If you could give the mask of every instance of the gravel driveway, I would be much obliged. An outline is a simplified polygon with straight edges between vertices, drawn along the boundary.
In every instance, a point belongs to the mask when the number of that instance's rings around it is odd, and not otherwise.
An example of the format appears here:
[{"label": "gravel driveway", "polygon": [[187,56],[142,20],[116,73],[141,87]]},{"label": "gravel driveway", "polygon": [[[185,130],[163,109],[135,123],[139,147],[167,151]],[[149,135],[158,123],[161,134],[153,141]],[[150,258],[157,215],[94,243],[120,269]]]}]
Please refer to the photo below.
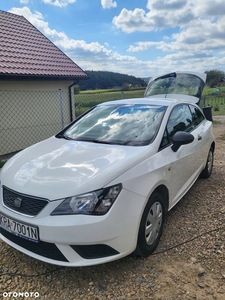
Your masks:
[{"label": "gravel driveway", "polygon": [[97,300],[106,299],[136,299],[175,300],[179,299],[206,300],[225,300],[225,170],[225,140],[220,137],[225,135],[225,117],[216,117],[219,123],[214,126],[214,132],[217,140],[213,173],[209,179],[199,179],[185,197],[167,214],[164,232],[155,254],[145,259],[137,259],[131,256],[111,263],[92,267],[74,268],[59,267],[40,262],[17,251],[0,241],[0,299],[67,299]]}]

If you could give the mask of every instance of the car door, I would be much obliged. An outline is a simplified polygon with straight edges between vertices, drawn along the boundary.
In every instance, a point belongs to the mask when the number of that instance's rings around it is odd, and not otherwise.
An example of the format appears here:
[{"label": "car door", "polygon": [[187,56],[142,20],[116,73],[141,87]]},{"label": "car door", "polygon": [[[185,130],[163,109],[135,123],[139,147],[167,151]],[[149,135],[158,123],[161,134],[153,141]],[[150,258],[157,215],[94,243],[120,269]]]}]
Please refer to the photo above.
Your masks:
[{"label": "car door", "polygon": [[196,149],[195,149],[197,156],[197,160],[196,165],[201,165],[201,167],[204,167],[205,165],[209,150],[211,146],[212,141],[211,140],[211,122],[208,121],[198,107],[194,105],[189,105],[192,115],[193,119],[193,123],[194,129],[193,134],[195,134],[198,140],[198,143],[196,143]]},{"label": "car door", "polygon": [[[165,158],[167,174],[166,178],[169,187],[170,201],[171,208],[185,193],[190,187],[199,175],[199,171],[202,166],[201,153],[201,146],[202,140],[200,137],[200,129],[194,125],[193,120],[193,116],[188,104],[180,104],[175,106],[169,117],[168,121],[161,144],[160,148],[161,156]],[[181,146],[175,153],[171,148],[172,142],[172,138],[177,131],[183,131],[190,132],[194,136],[194,140],[192,143]]]}]

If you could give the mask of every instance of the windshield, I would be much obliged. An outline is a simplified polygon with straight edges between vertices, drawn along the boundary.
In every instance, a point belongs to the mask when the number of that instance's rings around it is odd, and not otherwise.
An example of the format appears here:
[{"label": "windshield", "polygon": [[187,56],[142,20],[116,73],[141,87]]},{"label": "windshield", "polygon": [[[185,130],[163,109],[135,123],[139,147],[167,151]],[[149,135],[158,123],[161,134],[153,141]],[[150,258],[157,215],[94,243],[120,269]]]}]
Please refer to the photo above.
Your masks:
[{"label": "windshield", "polygon": [[153,96],[151,95],[168,94],[180,94],[192,96],[199,98],[201,97],[201,94],[204,87],[204,82],[201,78],[197,76],[192,74],[180,73],[172,73],[168,74],[150,81],[146,89],[145,96],[146,97]]},{"label": "windshield", "polygon": [[58,135],[58,137],[82,141],[101,143],[127,145],[138,146],[147,145],[152,141],[156,134],[166,108],[165,106],[156,106],[143,104],[127,105],[106,104],[104,105],[100,105],[96,107],[88,113],[79,119],[66,130],[63,135]]}]

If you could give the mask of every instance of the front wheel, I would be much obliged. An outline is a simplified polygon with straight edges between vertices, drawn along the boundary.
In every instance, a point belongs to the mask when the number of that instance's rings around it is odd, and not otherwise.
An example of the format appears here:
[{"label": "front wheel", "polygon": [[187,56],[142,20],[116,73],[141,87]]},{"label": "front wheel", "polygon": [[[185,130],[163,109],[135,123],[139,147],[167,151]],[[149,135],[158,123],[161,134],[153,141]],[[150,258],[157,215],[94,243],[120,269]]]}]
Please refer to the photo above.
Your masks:
[{"label": "front wheel", "polygon": [[211,147],[208,154],[206,165],[204,169],[200,175],[203,178],[209,178],[212,172],[213,164],[214,157],[214,153],[212,147]]},{"label": "front wheel", "polygon": [[158,192],[154,192],[151,196],[147,204],[143,213],[140,225],[138,236],[137,246],[134,252],[135,255],[139,256],[146,257],[153,253],[158,245],[162,232],[165,215],[165,206],[163,198]]}]

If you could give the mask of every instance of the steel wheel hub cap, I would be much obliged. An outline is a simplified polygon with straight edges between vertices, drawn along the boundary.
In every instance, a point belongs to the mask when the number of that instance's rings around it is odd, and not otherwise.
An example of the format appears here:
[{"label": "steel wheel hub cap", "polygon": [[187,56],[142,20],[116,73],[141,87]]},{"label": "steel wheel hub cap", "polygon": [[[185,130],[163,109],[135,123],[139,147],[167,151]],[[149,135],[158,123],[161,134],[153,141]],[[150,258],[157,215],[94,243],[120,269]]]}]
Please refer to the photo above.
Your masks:
[{"label": "steel wheel hub cap", "polygon": [[161,228],[162,224],[162,218],[163,214],[162,210],[162,206],[159,202],[155,202],[151,207],[147,216],[145,228],[145,238],[146,242],[148,245],[152,245],[155,241],[157,238]]},{"label": "steel wheel hub cap", "polygon": [[213,155],[211,151],[210,152],[208,158],[207,164],[208,170],[208,172],[210,172],[212,167]]}]

